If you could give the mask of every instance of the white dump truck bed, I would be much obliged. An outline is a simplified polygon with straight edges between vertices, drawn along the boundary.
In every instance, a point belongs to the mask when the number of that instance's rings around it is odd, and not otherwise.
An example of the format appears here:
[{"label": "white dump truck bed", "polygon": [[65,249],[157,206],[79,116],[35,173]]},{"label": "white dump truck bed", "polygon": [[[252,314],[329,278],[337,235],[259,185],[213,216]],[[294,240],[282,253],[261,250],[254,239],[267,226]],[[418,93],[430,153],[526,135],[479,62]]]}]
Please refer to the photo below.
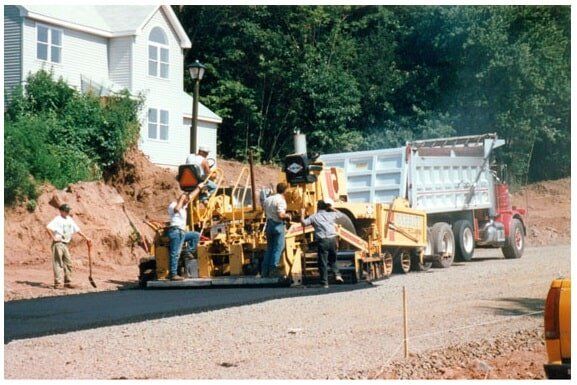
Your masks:
[{"label": "white dump truck bed", "polygon": [[396,197],[403,197],[409,200],[411,206],[432,213],[449,212],[474,209],[494,209],[494,180],[490,168],[490,157],[492,150],[504,144],[503,140],[497,139],[496,134],[447,138],[409,142],[406,146],[390,149],[322,155],[319,159],[329,167],[342,167],[347,177],[349,201],[356,202],[389,203]]}]

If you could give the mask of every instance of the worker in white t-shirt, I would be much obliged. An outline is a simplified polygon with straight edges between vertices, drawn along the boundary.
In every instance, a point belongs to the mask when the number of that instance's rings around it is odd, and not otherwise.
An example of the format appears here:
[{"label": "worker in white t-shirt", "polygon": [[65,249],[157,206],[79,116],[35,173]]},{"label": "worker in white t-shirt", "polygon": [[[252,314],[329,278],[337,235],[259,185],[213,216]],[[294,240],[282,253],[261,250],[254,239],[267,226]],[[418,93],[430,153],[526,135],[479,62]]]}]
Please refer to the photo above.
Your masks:
[{"label": "worker in white t-shirt", "polygon": [[62,271],[64,271],[64,287],[71,288],[75,288],[71,281],[72,277],[72,263],[70,253],[68,249],[68,245],[71,240],[74,233],[79,233],[89,244],[91,241],[85,234],[81,232],[78,226],[69,214],[71,210],[70,206],[66,204],[62,204],[59,208],[60,214],[53,219],[47,226],[47,231],[52,240],[52,249],[54,280],[54,288],[63,288],[62,275]]},{"label": "worker in white t-shirt", "polygon": [[210,175],[210,167],[207,161],[207,157],[210,152],[210,147],[203,145],[199,146],[197,154],[190,154],[187,158],[185,164],[193,164],[197,165],[201,169],[201,173],[200,177],[203,182],[206,178],[205,188],[207,189],[200,194],[200,201],[205,205],[209,198],[216,190],[218,186],[211,180],[206,177]]},{"label": "worker in white t-shirt", "polygon": [[169,239],[169,279],[175,281],[183,280],[184,278],[178,274],[178,261],[183,247],[186,242],[186,251],[190,256],[196,250],[200,237],[200,233],[193,231],[186,231],[187,217],[187,208],[190,202],[194,200],[204,186],[202,183],[197,186],[195,190],[190,193],[183,193],[176,201],[172,201],[168,207],[168,212],[170,219],[170,224],[166,233]]}]

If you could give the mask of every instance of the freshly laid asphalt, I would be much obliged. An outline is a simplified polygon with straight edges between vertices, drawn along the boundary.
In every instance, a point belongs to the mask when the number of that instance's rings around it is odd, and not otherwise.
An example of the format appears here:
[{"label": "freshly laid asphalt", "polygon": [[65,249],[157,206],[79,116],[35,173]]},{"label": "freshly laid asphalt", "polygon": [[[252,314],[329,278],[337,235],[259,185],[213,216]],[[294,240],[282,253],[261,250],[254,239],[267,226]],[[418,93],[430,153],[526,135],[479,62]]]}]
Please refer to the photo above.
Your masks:
[{"label": "freshly laid asphalt", "polygon": [[142,290],[138,289],[44,298],[6,302],[4,306],[4,344],[14,340],[68,332],[93,328],[195,313],[262,302],[274,299],[322,294],[371,288],[371,284],[361,283],[356,285],[340,285],[325,289],[319,287],[275,288],[268,287],[252,288],[233,288]]}]

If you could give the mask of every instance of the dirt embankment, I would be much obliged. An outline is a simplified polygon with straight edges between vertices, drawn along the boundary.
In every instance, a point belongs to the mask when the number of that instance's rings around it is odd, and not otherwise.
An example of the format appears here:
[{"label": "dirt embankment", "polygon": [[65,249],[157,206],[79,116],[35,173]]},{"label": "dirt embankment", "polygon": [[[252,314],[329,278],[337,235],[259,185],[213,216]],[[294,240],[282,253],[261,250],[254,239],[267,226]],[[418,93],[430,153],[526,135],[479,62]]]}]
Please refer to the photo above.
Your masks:
[{"label": "dirt embankment", "polygon": [[528,209],[526,217],[527,227],[527,236],[528,244],[535,245],[565,244],[570,243],[571,229],[571,178],[566,178],[562,179],[549,181],[544,181],[529,185],[512,195],[512,204],[520,207],[524,207]]},{"label": "dirt embankment", "polygon": [[[50,240],[45,228],[46,224],[58,214],[57,203],[68,203],[72,208],[72,216],[83,232],[93,240],[93,275],[100,290],[109,290],[133,285],[138,275],[137,261],[147,254],[139,245],[133,225],[151,240],[154,232],[143,223],[144,219],[167,219],[166,208],[169,202],[177,197],[179,190],[174,171],[154,165],[138,149],[126,153],[125,160],[107,182],[84,182],[73,184],[60,191],[49,185],[45,186],[34,211],[30,212],[23,206],[4,209],[5,223],[4,236],[5,300],[75,293],[94,290],[88,285],[88,258],[86,245],[80,236],[76,235],[70,245],[70,250],[73,257],[74,279],[79,288],[64,291],[52,289],[52,274]],[[258,187],[277,182],[279,169],[268,166],[256,166],[256,179]],[[224,185],[235,181],[243,165],[237,162],[219,160],[219,166],[224,171]]]}]

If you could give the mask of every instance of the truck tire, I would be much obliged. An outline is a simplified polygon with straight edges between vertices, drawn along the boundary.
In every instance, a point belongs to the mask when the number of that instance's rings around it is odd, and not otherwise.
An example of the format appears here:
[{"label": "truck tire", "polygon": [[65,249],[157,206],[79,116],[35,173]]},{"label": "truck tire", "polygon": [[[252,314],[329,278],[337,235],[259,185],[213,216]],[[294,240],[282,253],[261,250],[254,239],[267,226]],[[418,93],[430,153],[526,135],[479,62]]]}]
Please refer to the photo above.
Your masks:
[{"label": "truck tire", "polygon": [[355,235],[357,235],[357,232],[355,227],[351,219],[345,214],[336,218],[335,223]]},{"label": "truck tire", "polygon": [[393,261],[393,272],[401,274],[407,274],[411,270],[411,266],[412,262],[411,253],[406,249],[399,249],[395,254]]},{"label": "truck tire", "polygon": [[506,245],[502,247],[502,251],[506,259],[518,259],[523,255],[525,243],[524,236],[524,231],[523,226],[520,220],[514,218],[511,222],[509,235],[506,240],[505,244]]},{"label": "truck tire", "polygon": [[459,261],[470,261],[473,257],[475,246],[475,242],[473,228],[472,224],[467,220],[457,220],[453,225],[453,232],[455,239],[455,258]]},{"label": "truck tire", "polygon": [[432,265],[432,262],[427,262],[421,263],[419,256],[419,253],[418,253],[414,251],[411,254],[411,270],[416,271],[425,272],[423,271],[428,271]]},{"label": "truck tire", "polygon": [[440,260],[433,262],[433,267],[440,268],[447,268],[451,266],[453,262],[455,253],[455,240],[450,224],[443,222],[439,222],[434,224],[431,230],[431,238],[434,255],[441,256]]},{"label": "truck tire", "polygon": [[[432,267],[432,262],[427,262],[421,263],[418,250],[414,249],[411,254],[412,258],[411,269],[415,271],[427,271]],[[431,228],[427,228],[427,245],[423,252],[425,256],[429,256],[433,254],[432,250]]]}]

